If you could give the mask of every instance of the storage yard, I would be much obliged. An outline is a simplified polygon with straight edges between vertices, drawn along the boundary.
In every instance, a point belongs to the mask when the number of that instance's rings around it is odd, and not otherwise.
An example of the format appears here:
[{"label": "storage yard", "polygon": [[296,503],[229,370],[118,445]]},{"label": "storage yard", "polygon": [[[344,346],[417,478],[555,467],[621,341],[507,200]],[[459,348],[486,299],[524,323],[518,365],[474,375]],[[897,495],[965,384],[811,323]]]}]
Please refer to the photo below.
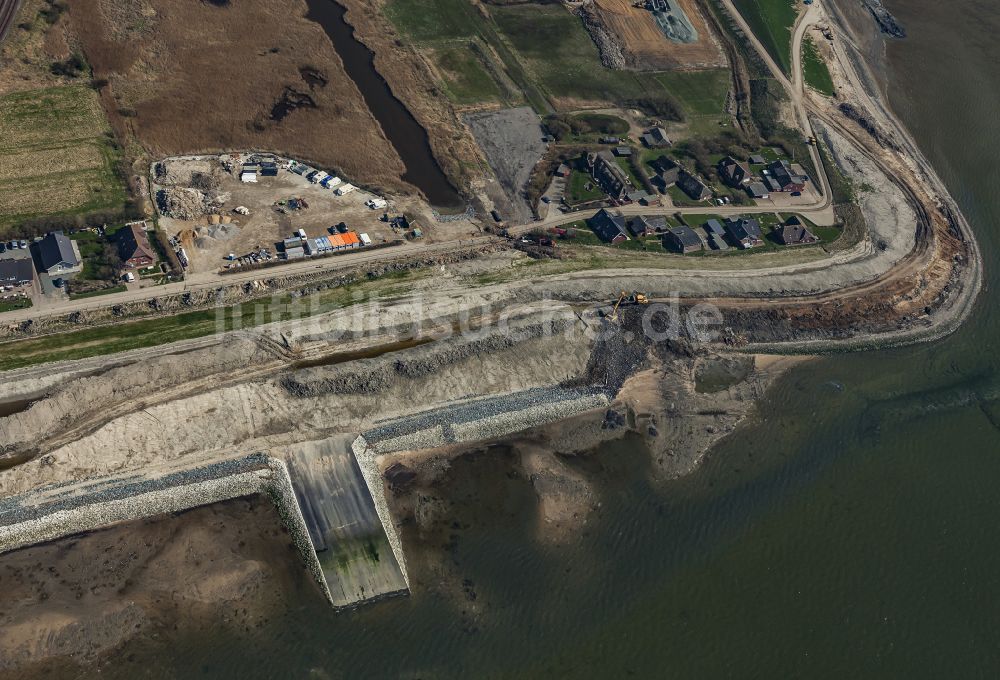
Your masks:
[{"label": "storage yard", "polygon": [[[429,238],[456,238],[478,232],[467,219],[427,227],[434,219],[426,203],[415,197],[382,197],[367,191],[342,178],[296,161],[266,154],[236,153],[213,156],[194,156],[171,158],[152,164],[152,191],[156,199],[160,226],[168,234],[189,274],[219,271],[268,261],[289,260],[341,250],[384,244],[412,237],[414,227]],[[406,215],[409,229],[403,229],[390,218]]]}]

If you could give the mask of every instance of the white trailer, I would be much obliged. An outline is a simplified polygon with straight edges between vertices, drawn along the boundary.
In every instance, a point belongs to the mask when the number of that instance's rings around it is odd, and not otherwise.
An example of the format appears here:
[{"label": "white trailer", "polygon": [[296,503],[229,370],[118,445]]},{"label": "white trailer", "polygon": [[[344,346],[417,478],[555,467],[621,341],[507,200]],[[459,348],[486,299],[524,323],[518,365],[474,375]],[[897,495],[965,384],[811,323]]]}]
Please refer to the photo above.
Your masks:
[{"label": "white trailer", "polygon": [[338,196],[342,196],[354,191],[358,188],[349,183],[345,183],[335,189],[335,194]]},{"label": "white trailer", "polygon": [[367,233],[360,233],[359,235],[360,241],[362,246],[367,246],[371,245],[372,241]]}]

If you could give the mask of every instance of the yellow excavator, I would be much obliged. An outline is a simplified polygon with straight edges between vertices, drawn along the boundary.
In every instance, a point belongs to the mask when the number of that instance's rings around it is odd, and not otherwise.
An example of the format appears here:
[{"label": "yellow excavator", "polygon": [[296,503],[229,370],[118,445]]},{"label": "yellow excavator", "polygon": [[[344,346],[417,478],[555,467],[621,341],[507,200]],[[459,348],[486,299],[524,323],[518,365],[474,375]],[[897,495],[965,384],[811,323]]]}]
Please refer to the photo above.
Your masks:
[{"label": "yellow excavator", "polygon": [[619,308],[623,306],[640,305],[645,305],[649,304],[649,298],[644,294],[634,291],[630,294],[625,291],[622,291],[609,317],[610,321],[617,321]]}]

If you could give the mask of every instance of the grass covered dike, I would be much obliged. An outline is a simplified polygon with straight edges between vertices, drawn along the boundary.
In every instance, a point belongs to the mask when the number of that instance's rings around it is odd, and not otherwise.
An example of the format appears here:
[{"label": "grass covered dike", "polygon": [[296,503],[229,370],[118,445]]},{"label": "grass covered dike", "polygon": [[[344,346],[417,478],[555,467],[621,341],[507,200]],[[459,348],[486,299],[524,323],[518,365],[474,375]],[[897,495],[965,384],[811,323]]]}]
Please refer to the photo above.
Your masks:
[{"label": "grass covered dike", "polygon": [[802,61],[803,77],[807,85],[827,96],[834,96],[835,92],[834,83],[830,72],[817,47],[811,37],[806,35],[802,43]]},{"label": "grass covered dike", "polygon": [[797,16],[797,10],[794,0],[733,0],[734,5],[747,22],[760,42],[784,72],[789,75],[791,71],[791,46],[792,32]]}]

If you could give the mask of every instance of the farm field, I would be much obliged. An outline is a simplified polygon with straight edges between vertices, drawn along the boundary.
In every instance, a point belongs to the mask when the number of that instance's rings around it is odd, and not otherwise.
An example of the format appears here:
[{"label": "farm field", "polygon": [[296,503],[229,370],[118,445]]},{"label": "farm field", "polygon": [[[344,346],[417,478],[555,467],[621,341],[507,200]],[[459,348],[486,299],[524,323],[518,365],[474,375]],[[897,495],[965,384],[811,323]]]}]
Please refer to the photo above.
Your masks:
[{"label": "farm field", "polygon": [[797,11],[794,0],[733,0],[734,4],[750,26],[756,36],[786,74],[791,71],[791,32],[797,16]]},{"label": "farm field", "polygon": [[17,222],[38,215],[67,215],[122,208],[127,196],[116,171],[118,157],[110,139],[109,127],[94,91],[82,85],[29,90],[0,97],[0,233]]}]

